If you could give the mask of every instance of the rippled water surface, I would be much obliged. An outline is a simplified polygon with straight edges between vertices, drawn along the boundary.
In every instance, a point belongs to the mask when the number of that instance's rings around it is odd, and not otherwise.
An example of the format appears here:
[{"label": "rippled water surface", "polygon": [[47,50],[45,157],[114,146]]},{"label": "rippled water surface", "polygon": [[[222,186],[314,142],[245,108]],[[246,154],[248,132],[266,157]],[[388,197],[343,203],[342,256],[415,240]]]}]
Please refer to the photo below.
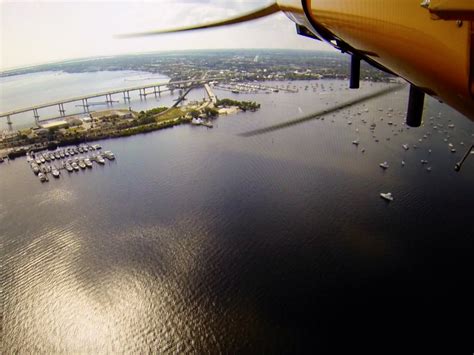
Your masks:
[{"label": "rippled water surface", "polygon": [[[106,149],[112,150],[118,159],[74,174],[63,172],[60,179],[41,184],[22,157],[0,165],[0,232],[2,247],[3,345],[7,352],[35,353],[80,352],[98,353],[191,352],[285,352],[314,351],[373,344],[415,344],[421,347],[438,342],[464,344],[470,336],[462,322],[471,308],[472,255],[474,158],[469,158],[460,174],[452,168],[473,141],[474,125],[458,114],[431,99],[427,102],[424,127],[401,131],[407,96],[406,89],[325,117],[283,130],[247,138],[238,134],[327,107],[388,85],[364,83],[361,91],[350,92],[343,81],[321,81],[313,93],[312,83],[298,82],[299,94],[238,95],[217,91],[217,96],[256,100],[262,104],[261,111],[217,118],[213,128],[182,126],[142,135],[98,142]],[[392,191],[396,200],[387,204],[378,193]],[[391,166],[385,172],[377,164],[386,160]],[[191,98],[202,98],[205,91],[196,89]],[[430,122],[442,123],[443,129],[434,130]],[[448,150],[449,141],[458,149],[454,154]],[[368,128],[375,121],[375,139]],[[426,158],[432,171],[419,163]],[[411,144],[407,152],[400,146],[405,143]],[[359,147],[350,143],[359,138]]]}]

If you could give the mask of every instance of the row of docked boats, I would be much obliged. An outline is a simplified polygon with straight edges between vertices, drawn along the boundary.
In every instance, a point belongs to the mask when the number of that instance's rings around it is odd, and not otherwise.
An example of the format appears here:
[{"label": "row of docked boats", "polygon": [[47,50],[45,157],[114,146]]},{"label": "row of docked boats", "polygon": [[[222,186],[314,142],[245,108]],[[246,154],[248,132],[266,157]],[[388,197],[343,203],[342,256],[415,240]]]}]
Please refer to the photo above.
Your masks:
[{"label": "row of docked boats", "polygon": [[84,144],[80,145],[56,150],[57,151],[35,152],[27,152],[27,162],[34,162],[38,165],[45,164],[45,163],[66,158],[72,157],[72,156],[94,151],[101,149],[101,146],[97,144],[92,145]]},{"label": "row of docked boats", "polygon": [[80,170],[91,169],[93,166],[93,161],[100,165],[105,165],[105,159],[111,160],[115,160],[115,155],[110,151],[105,151],[101,153],[94,153],[90,155],[84,156],[80,156],[70,157],[66,160],[62,162],[60,167],[58,167],[54,164],[38,164],[35,158],[29,161],[33,173],[37,175],[41,182],[49,181],[48,174],[50,174],[55,178],[60,178],[61,170],[65,170],[69,172],[79,171]]}]

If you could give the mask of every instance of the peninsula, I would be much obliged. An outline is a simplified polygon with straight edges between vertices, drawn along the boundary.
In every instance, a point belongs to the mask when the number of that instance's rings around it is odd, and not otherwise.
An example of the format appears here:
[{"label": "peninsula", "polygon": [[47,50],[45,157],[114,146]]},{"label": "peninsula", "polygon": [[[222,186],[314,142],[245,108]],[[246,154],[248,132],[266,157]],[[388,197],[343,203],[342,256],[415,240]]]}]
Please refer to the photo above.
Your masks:
[{"label": "peninsula", "polygon": [[0,146],[1,156],[7,156],[13,158],[24,155],[29,151],[39,151],[47,148],[54,149],[58,146],[63,146],[110,138],[129,136],[171,127],[182,124],[191,124],[212,127],[212,120],[221,115],[233,114],[242,111],[257,111],[261,105],[252,101],[239,101],[228,99],[218,99],[213,100],[194,101],[180,107],[159,107],[144,111],[137,112],[130,109],[112,109],[93,112],[88,115],[77,115],[43,124],[39,127],[23,129],[12,132],[0,140]]}]

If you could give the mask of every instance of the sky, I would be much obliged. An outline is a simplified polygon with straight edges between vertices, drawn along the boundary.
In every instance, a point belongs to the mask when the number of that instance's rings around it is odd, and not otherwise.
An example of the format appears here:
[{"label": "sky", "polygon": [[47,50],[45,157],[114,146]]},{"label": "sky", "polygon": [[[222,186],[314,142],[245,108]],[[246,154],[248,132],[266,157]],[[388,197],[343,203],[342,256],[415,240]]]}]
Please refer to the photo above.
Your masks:
[{"label": "sky", "polygon": [[294,23],[281,13],[247,23],[221,28],[182,33],[140,38],[117,39],[114,35],[200,23],[234,16],[268,4],[267,0],[202,0],[106,1],[41,1],[18,1],[0,0],[0,70],[68,59],[121,54],[191,49],[240,48],[283,48],[325,50],[331,50],[330,46],[296,34]]}]

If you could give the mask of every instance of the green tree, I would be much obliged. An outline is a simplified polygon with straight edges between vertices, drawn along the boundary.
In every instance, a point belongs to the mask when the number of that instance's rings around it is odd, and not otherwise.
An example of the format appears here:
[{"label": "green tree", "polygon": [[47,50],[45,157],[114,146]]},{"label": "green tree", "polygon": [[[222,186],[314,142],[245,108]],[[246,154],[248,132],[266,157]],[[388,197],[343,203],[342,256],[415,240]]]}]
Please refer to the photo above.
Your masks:
[{"label": "green tree", "polygon": [[190,115],[194,118],[200,117],[199,116],[200,112],[198,110],[192,109],[193,110],[189,111]]},{"label": "green tree", "polygon": [[218,112],[215,108],[207,107],[204,110],[204,112],[208,118],[210,117],[214,117],[218,116]]}]

